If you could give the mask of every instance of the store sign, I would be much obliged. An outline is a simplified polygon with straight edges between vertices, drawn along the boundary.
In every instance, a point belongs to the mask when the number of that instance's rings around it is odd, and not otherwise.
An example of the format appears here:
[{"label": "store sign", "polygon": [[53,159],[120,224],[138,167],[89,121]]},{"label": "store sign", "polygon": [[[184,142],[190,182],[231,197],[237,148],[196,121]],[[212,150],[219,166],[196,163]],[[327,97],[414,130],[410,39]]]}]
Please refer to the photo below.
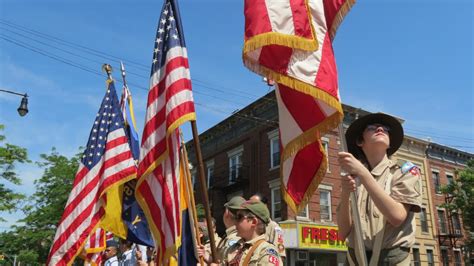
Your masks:
[{"label": "store sign", "polygon": [[299,241],[298,246],[301,248],[313,248],[317,249],[340,250],[348,250],[344,240],[339,236],[338,227],[334,226],[328,226],[308,224],[298,224],[298,237]]}]

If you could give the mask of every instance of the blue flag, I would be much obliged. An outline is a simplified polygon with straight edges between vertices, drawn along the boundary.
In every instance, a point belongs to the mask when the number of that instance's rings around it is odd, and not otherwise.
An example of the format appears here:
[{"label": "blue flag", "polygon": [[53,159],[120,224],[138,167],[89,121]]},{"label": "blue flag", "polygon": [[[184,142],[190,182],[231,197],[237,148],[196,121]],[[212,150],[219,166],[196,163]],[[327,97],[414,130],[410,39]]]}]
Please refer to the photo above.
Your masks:
[{"label": "blue flag", "polygon": [[[123,205],[122,218],[127,227],[127,240],[139,244],[153,247],[154,243],[152,237],[145,215],[135,198],[135,194],[136,178],[124,184],[123,197]],[[138,134],[137,134],[131,94],[127,86],[124,85],[121,98],[121,107],[124,118],[126,131],[132,152],[133,157],[137,162],[139,158],[139,147]]]}]

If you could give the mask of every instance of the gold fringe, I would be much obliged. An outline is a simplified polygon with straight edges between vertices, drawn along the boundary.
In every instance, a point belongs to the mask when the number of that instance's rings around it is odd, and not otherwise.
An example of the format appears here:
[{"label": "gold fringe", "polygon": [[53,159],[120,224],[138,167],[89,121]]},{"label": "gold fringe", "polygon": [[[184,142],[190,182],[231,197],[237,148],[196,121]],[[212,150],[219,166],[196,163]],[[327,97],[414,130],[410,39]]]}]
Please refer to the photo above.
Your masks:
[{"label": "gold fringe", "polygon": [[326,133],[337,126],[342,120],[344,114],[337,112],[327,118],[323,122],[304,132],[302,134],[295,138],[287,144],[282,152],[282,162],[295,154],[306,146],[316,141],[320,141],[320,136]]},{"label": "gold fringe", "polygon": [[329,33],[331,41],[335,38],[336,32],[338,28],[342,22],[344,18],[350,10],[355,3],[357,1],[353,0],[346,0],[344,4],[341,7],[335,17],[333,23],[331,27],[331,29],[329,29]]},{"label": "gold fringe", "polygon": [[196,113],[194,112],[190,113],[188,113],[182,116],[178,119],[176,120],[168,127],[167,132],[167,136],[168,136],[177,128],[182,124],[185,122],[190,121],[196,120]]},{"label": "gold fringe", "polygon": [[[291,196],[286,189],[286,186],[281,186],[283,197],[288,206],[294,211],[296,215],[305,207],[311,198],[314,192],[318,187],[327,171],[327,157],[321,144],[319,141],[319,148],[323,155],[322,161],[320,166],[317,172],[313,178],[304,195],[300,203],[301,204],[297,204]],[[283,164],[280,164],[282,168],[280,172],[280,177],[282,184],[284,184],[283,179]]]},{"label": "gold fringe", "polygon": [[342,114],[343,112],[342,107],[338,99],[321,89],[304,82],[291,77],[286,76],[282,74],[276,72],[270,69],[255,63],[249,58],[244,55],[244,65],[248,68],[254,72],[258,74],[269,78],[273,80],[278,83],[280,83],[298,91],[309,95],[315,98],[321,99],[330,106],[335,109]]},{"label": "gold fringe", "polygon": [[[80,247],[76,253],[71,258],[66,264],[68,266],[72,266],[77,256],[79,256],[83,249],[85,244],[86,244],[87,238],[86,238],[84,242],[80,245]],[[95,225],[91,231],[91,233],[97,231],[95,230],[99,227],[100,221],[98,221],[96,225]],[[89,233],[89,235],[88,238],[90,235]]]},{"label": "gold fringe", "polygon": [[289,47],[294,49],[298,49],[308,51],[312,51],[317,50],[319,46],[317,41],[315,38],[312,40],[297,36],[292,35],[288,35],[276,32],[270,32],[254,36],[244,42],[243,53],[247,53],[251,51],[255,50],[263,46],[270,45],[279,45]]}]

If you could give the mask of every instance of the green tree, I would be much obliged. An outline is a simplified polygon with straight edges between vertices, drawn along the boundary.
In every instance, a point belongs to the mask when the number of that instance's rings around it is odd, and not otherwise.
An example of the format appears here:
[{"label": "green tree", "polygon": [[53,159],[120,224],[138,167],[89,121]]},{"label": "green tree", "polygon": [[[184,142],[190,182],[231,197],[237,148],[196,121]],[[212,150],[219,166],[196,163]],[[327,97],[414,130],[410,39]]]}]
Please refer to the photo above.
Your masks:
[{"label": "green tree", "polygon": [[[474,225],[474,160],[469,160],[466,168],[456,173],[458,178],[446,186],[442,187],[442,192],[453,196],[451,201],[442,205],[446,210],[452,212],[456,212],[461,211],[463,223],[465,227],[467,232],[473,232],[474,228],[471,226]],[[471,250],[474,250],[474,239],[471,238],[471,234],[467,233],[467,241],[465,244],[469,246]]]},{"label": "green tree", "polygon": [[0,249],[6,253],[11,254],[23,254],[25,259],[37,258],[33,261],[44,263],[46,259],[53,240],[57,225],[60,219],[69,195],[78,166],[79,159],[79,155],[68,158],[60,154],[53,148],[50,154],[41,154],[41,161],[36,163],[39,167],[44,168],[44,172],[41,178],[35,180],[36,192],[28,199],[26,207],[23,210],[26,215],[24,219],[20,220],[21,224],[13,227],[13,230],[6,232],[0,234]]},{"label": "green tree", "polygon": [[[15,170],[16,163],[26,163],[30,162],[27,157],[27,150],[21,147],[7,143],[3,144],[6,138],[5,136],[1,134],[4,129],[4,125],[0,124],[0,142],[2,144],[0,147],[0,181],[5,180],[13,184],[17,185],[21,185],[21,180],[18,176]],[[24,194],[15,192],[11,189],[6,187],[4,183],[0,183],[0,212],[6,211],[11,212],[16,210],[18,206],[19,202],[25,198]],[[0,221],[5,221],[4,219],[0,217]]]}]

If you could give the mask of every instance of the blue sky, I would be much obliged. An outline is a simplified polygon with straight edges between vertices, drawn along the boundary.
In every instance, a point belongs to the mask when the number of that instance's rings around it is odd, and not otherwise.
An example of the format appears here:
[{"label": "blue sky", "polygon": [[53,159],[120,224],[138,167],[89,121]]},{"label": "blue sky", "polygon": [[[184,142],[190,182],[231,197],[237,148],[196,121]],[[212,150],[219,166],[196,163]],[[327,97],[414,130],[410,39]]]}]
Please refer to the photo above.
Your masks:
[{"label": "blue sky", "polygon": [[[429,137],[436,142],[474,153],[473,76],[473,2],[469,0],[405,0],[365,1],[359,0],[346,17],[337,34],[334,45],[339,75],[340,94],[344,103],[372,111],[381,111],[406,119],[404,126],[408,135],[425,139]],[[106,58],[110,55],[123,60],[129,74],[127,78],[133,95],[139,130],[142,128],[146,102],[146,89],[148,82],[156,25],[163,1],[125,1],[84,0],[54,1],[0,0],[0,37],[23,44],[31,49],[77,64],[90,71],[99,73],[102,63],[111,63],[116,70],[112,75],[119,80],[118,62]],[[20,118],[16,112],[21,98],[0,92],[0,123],[5,125],[5,134],[8,142],[27,148],[31,159],[37,161],[40,153],[49,153],[54,146],[59,153],[71,156],[86,143],[91,126],[105,89],[105,77],[76,68],[19,46],[0,38],[0,88],[29,94],[29,114]],[[240,109],[269,91],[258,75],[252,73],[243,66],[241,59],[243,40],[243,0],[180,0],[180,6],[189,58],[197,109],[199,133],[227,117],[235,110]],[[17,167],[23,180],[23,186],[8,186],[31,195],[34,191],[33,181],[42,174],[42,170],[31,164]],[[13,214],[1,213],[9,221],[0,225],[0,230],[6,230],[21,214],[17,212]],[[186,125],[183,129],[189,138],[190,127]],[[68,41],[67,45],[61,45],[61,41]]]}]

